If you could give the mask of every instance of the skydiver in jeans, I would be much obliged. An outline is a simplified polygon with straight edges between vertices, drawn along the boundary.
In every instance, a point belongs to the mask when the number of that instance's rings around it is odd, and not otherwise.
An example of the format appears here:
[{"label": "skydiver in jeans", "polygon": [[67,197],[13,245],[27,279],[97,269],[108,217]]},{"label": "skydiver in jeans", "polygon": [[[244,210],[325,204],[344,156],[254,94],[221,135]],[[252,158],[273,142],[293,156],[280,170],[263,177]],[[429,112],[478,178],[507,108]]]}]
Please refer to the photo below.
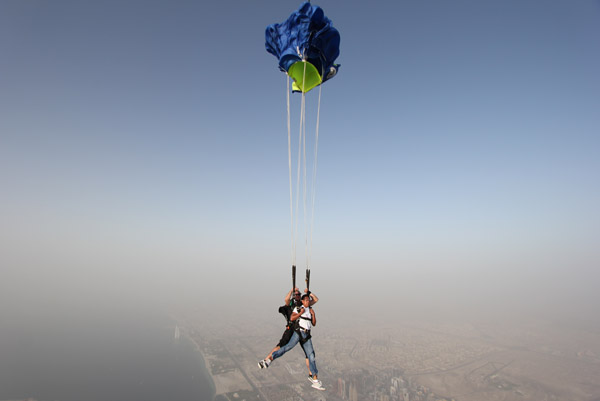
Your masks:
[{"label": "skydiver in jeans", "polygon": [[289,342],[258,363],[260,368],[268,368],[272,361],[282,356],[300,342],[309,363],[309,369],[312,374],[309,378],[313,388],[320,390],[326,390],[318,379],[318,371],[316,365],[314,350],[311,339],[311,328],[316,325],[316,316],[314,310],[310,306],[311,301],[309,293],[304,293],[301,298],[302,306],[295,307],[290,319],[291,322],[295,323],[295,329]]},{"label": "skydiver in jeans", "polygon": [[[301,294],[296,286],[293,291],[291,289],[286,295],[284,299],[284,306],[279,308],[279,312],[285,316],[287,321],[286,328],[279,342],[271,351],[265,359],[272,359],[271,357],[274,352],[288,343],[292,336],[294,331],[294,323],[290,321],[291,316],[296,306],[302,306]],[[310,305],[311,307],[318,302],[318,298],[313,292],[309,292],[307,288],[303,291],[310,294]],[[306,359],[306,365],[309,374],[309,378],[312,378],[312,373],[310,370],[310,366],[308,356]],[[259,367],[262,367],[259,362]],[[294,296],[292,298],[292,291]]]}]

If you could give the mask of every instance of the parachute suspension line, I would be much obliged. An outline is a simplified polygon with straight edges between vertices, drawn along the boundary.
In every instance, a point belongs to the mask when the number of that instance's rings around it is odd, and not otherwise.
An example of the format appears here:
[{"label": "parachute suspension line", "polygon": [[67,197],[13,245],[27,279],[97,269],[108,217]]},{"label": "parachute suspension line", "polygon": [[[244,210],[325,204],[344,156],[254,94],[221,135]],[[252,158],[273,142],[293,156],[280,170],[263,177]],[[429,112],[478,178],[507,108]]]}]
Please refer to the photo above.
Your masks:
[{"label": "parachute suspension line", "polygon": [[306,67],[307,63],[305,61],[304,66],[304,70],[302,78],[302,105],[303,105],[300,117],[302,121],[302,173],[303,171],[302,180],[302,202],[303,212],[302,216],[304,221],[304,258],[306,262],[306,269],[309,270],[308,257],[309,253],[308,246],[308,216],[306,207],[307,189],[306,182],[307,184],[306,173],[306,93],[304,90],[304,84],[306,81]]},{"label": "parachute suspension line", "polygon": [[306,123],[305,116],[303,116],[304,120],[303,131],[303,145],[302,143],[303,151],[303,210],[304,232],[304,238],[305,258],[307,267],[308,269],[308,230],[307,207],[307,177],[306,138]]},{"label": "parachute suspension line", "polygon": [[[318,102],[316,123],[315,134],[314,153],[313,166],[311,186],[311,210],[310,233],[310,240],[308,257],[307,268],[309,268],[312,256],[313,242],[314,215],[315,207],[316,184],[317,170],[317,161],[318,149],[319,131],[320,113],[321,99],[322,89],[322,85],[319,85],[319,89]],[[308,273],[310,276],[310,269]]]},{"label": "parachute suspension line", "polygon": [[306,71],[307,61],[304,64],[303,78],[302,97],[303,106],[301,118],[302,120],[302,148],[303,158],[302,162],[303,168],[303,210],[304,232],[304,241],[306,268],[308,269],[309,265],[308,264],[308,230],[307,207],[307,183],[306,148],[306,109],[305,100],[306,96],[305,91],[304,84],[306,76]]},{"label": "parachute suspension line", "polygon": [[307,286],[309,278],[312,253],[316,185],[317,161],[322,86],[319,84],[319,90],[316,123],[315,134],[313,163],[310,184],[310,192],[308,191],[307,158],[306,115],[306,96],[304,85],[306,74],[306,62],[304,68],[303,85],[301,89],[301,99],[298,138],[298,150],[296,162],[296,193],[294,193],[292,178],[291,112],[290,87],[290,76],[287,75],[286,97],[287,109],[288,153],[288,166],[290,201],[291,238],[292,254],[292,266],[296,267],[298,238],[299,234],[300,194],[302,192],[305,255],[307,275]]},{"label": "parachute suspension line", "polygon": [[286,73],[287,79],[286,91],[287,105],[287,123],[288,145],[288,156],[289,178],[290,205],[291,237],[291,250],[292,266],[296,266],[296,243],[294,235],[294,226],[293,203],[292,176],[292,169],[291,146],[291,134],[290,111],[290,77]]},{"label": "parachute suspension line", "polygon": [[302,161],[301,157],[302,153],[303,134],[303,130],[305,110],[305,97],[303,92],[302,96],[300,116],[299,136],[298,141],[297,168],[296,194],[295,215],[294,221],[295,225],[294,241],[295,241],[294,247],[296,247],[298,235],[298,225],[299,205],[300,183],[300,177]]}]

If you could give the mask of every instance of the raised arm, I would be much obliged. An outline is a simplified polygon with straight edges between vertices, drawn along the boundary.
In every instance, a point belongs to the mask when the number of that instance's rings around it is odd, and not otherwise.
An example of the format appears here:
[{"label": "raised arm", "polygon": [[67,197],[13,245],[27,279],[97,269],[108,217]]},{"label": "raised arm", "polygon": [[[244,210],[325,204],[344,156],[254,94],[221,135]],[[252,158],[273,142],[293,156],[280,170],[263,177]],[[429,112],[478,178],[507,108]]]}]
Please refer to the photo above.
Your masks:
[{"label": "raised arm", "polygon": [[292,291],[298,291],[298,290],[297,286],[294,290],[290,290],[287,294],[284,299],[284,303],[285,305],[289,305],[290,300],[292,295]]},{"label": "raised arm", "polygon": [[[319,298],[312,292],[310,294],[311,299],[310,304],[310,306],[312,306],[318,302]],[[308,292],[308,290],[305,290],[305,292]]]}]

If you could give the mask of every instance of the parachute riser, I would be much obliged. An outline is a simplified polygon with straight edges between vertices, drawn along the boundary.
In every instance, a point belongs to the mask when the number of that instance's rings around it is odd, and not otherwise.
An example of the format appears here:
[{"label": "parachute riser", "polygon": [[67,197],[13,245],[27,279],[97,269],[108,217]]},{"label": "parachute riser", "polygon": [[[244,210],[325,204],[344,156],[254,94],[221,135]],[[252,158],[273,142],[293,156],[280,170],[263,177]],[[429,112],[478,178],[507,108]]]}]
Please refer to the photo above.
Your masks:
[{"label": "parachute riser", "polygon": [[292,284],[293,282],[292,290],[292,294],[294,294],[296,286],[296,266],[294,265],[292,265]]}]

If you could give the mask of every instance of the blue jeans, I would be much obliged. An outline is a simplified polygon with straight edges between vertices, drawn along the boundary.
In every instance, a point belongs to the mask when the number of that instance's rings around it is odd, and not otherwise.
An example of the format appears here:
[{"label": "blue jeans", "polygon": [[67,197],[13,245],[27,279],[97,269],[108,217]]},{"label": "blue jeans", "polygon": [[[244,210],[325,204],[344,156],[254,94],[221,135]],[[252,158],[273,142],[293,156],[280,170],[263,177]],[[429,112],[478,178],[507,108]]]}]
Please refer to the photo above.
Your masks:
[{"label": "blue jeans", "polygon": [[[310,338],[302,346],[305,354],[309,361],[309,369],[313,375],[317,375],[318,371],[316,365],[314,349]],[[273,360],[277,359],[297,345],[300,339],[298,332],[294,332],[289,342],[278,350],[273,352],[272,356]],[[303,339],[308,335],[300,330],[300,334]]]}]

